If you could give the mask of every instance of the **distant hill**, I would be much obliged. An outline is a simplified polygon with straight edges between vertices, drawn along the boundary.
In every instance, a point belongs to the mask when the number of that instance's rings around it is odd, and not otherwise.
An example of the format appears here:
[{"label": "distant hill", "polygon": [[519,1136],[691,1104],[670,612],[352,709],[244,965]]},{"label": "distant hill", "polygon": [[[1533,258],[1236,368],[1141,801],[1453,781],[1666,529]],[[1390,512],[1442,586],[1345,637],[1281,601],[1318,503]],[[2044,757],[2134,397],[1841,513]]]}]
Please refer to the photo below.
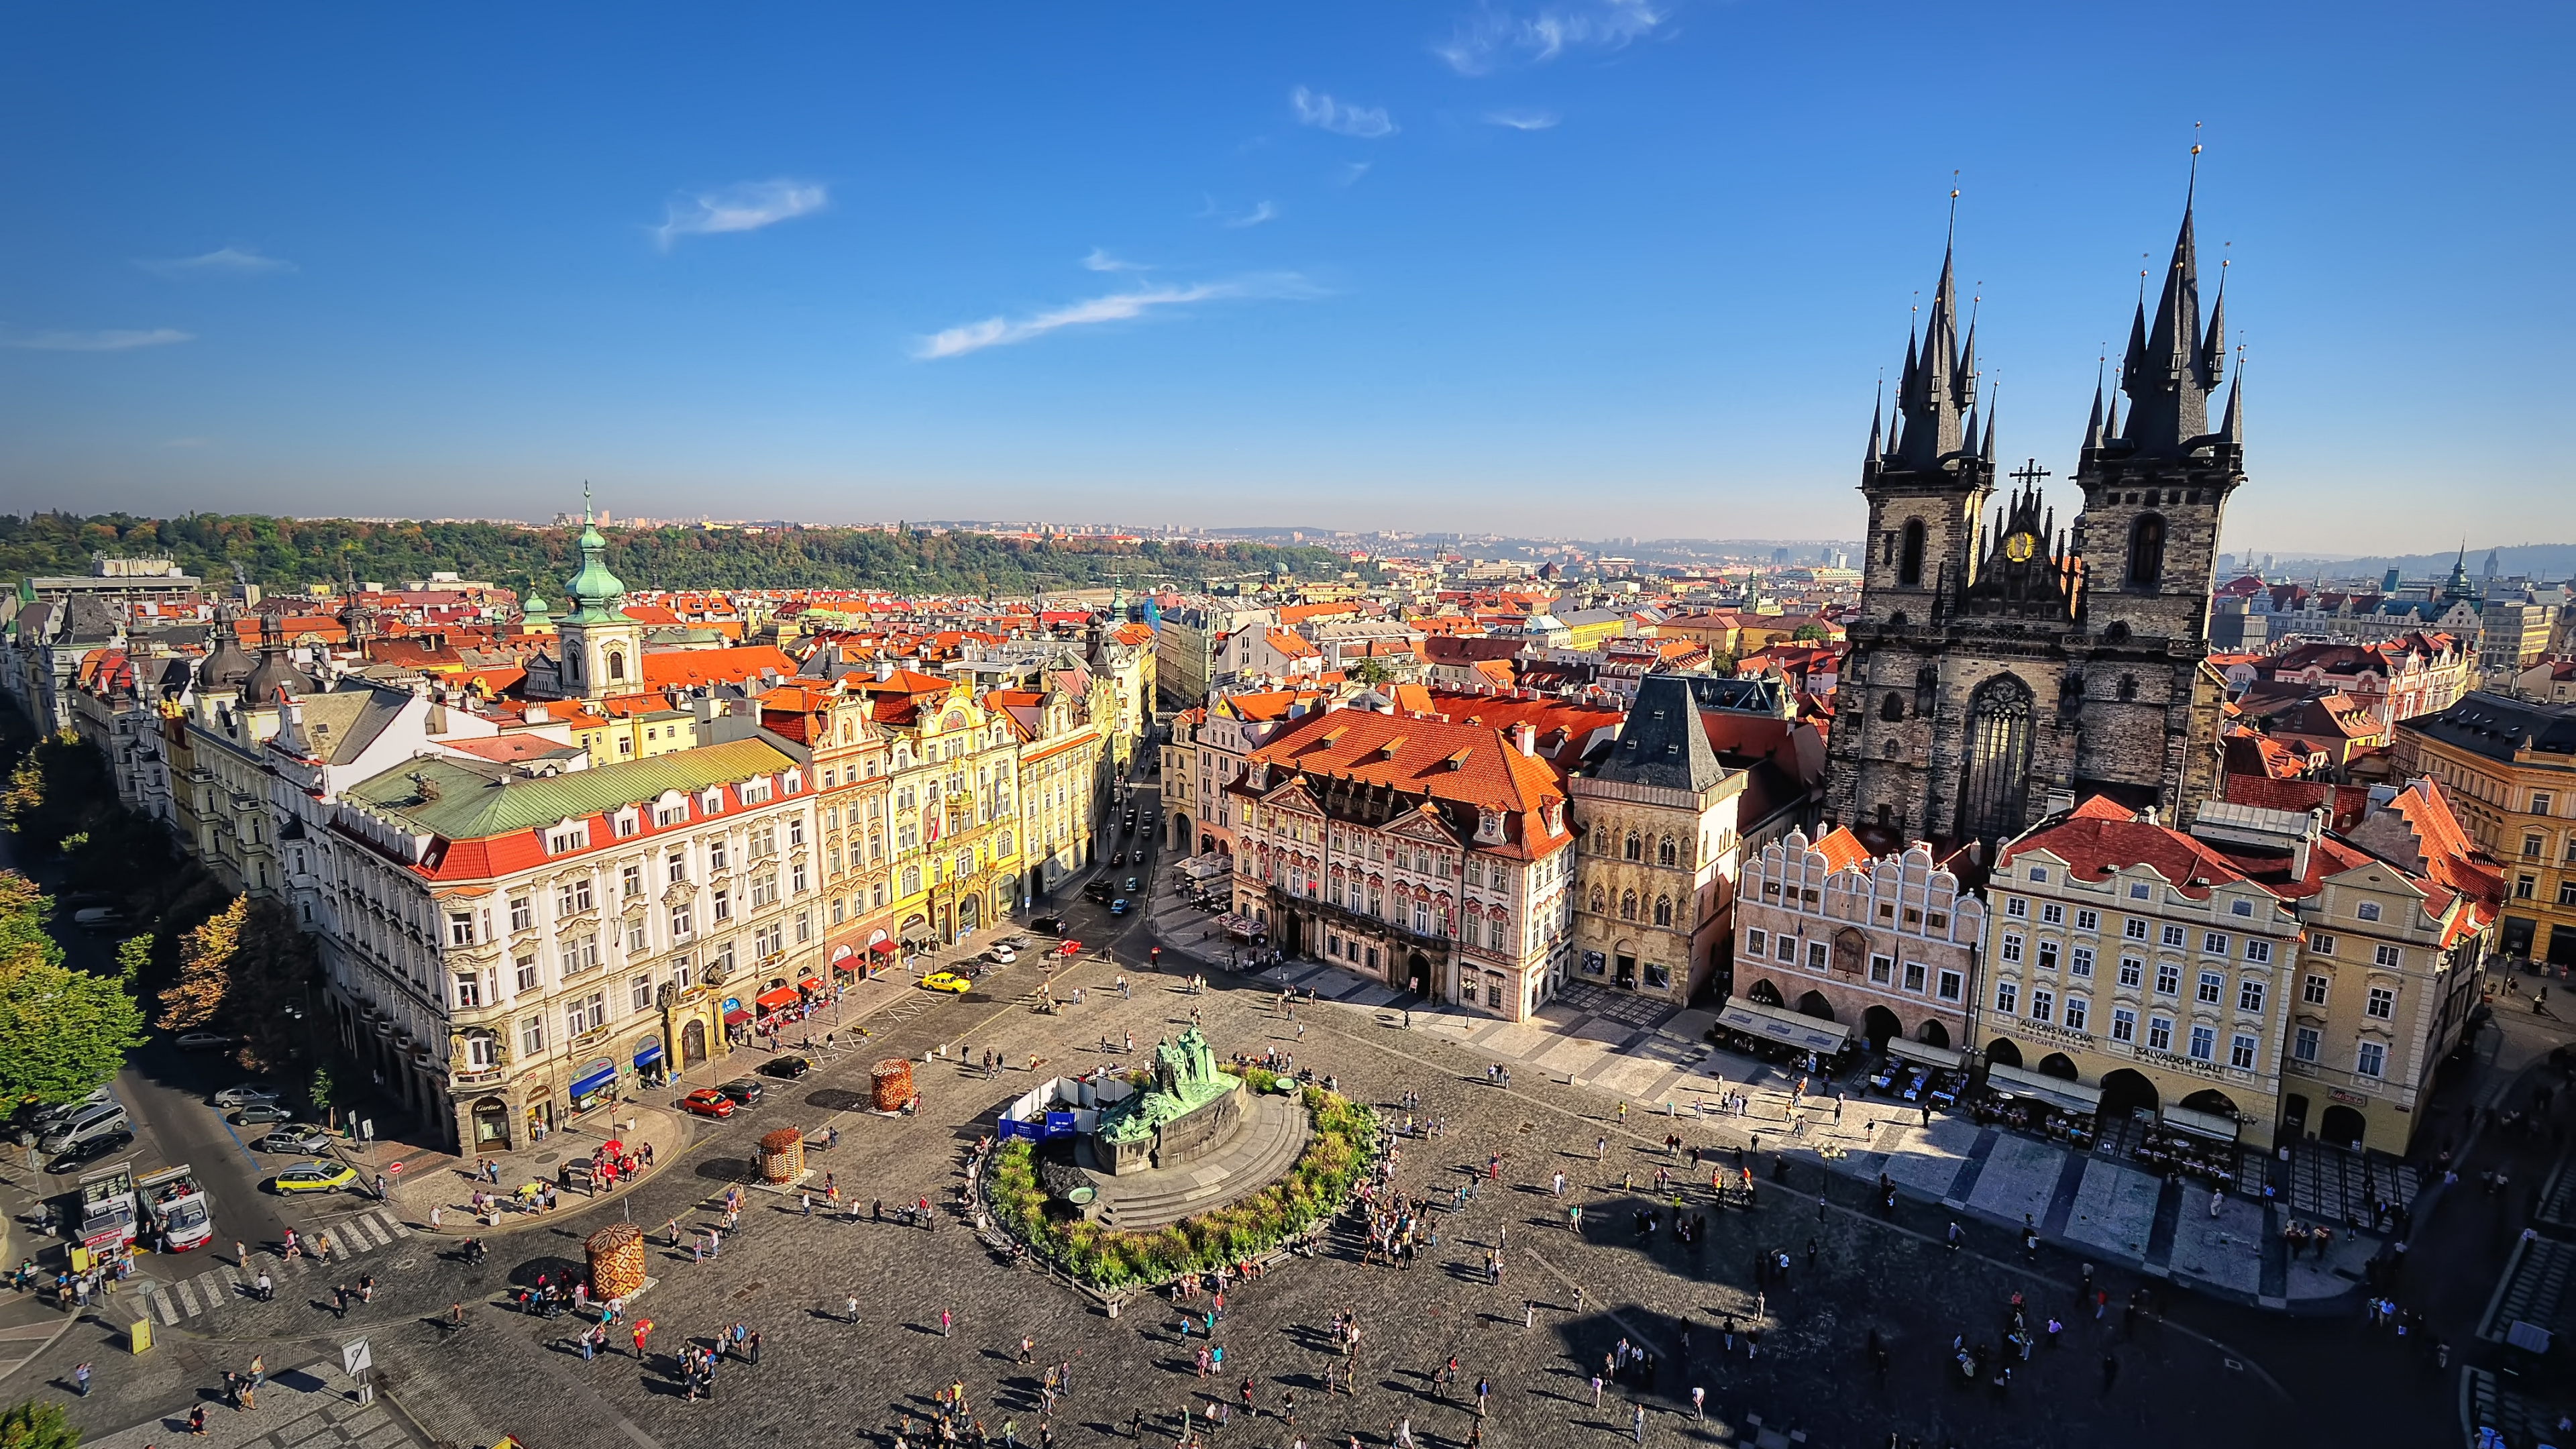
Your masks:
[{"label": "distant hill", "polygon": [[[2461,554],[2455,549],[2410,555],[2345,558],[2298,558],[2275,552],[2273,573],[2294,577],[2377,577],[2393,566],[2406,578],[2446,577]],[[2470,547],[2465,554],[2468,571],[2473,578],[2482,577],[2489,552],[2497,554],[2499,574],[2555,582],[2576,577],[2576,544],[2526,544],[2509,546]],[[2258,563],[2263,555],[2257,551],[2251,558]]]},{"label": "distant hill", "polygon": [[[879,588],[914,593],[1020,596],[1043,590],[1171,582],[1187,589],[1215,581],[1268,577],[1283,567],[1298,578],[1337,578],[1349,562],[1330,550],[1233,541],[1116,543],[1077,536],[1043,541],[970,533],[802,527],[759,532],[673,528],[604,530],[609,567],[631,588]],[[252,581],[275,590],[344,578],[393,583],[443,570],[555,599],[578,565],[577,530],[475,522],[412,522],[201,514],[169,519],[40,512],[29,516],[0,515],[0,580],[12,586],[24,576],[85,573],[92,555],[164,555],[208,581],[229,579],[237,563]]]}]

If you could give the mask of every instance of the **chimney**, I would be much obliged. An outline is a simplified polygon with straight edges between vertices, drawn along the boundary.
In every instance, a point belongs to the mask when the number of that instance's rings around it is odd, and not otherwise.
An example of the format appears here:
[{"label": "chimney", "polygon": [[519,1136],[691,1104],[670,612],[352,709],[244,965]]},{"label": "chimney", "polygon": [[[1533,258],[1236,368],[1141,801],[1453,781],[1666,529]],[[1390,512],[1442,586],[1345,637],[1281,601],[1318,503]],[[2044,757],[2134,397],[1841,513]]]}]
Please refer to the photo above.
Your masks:
[{"label": "chimney", "polygon": [[2046,796],[2045,814],[2053,817],[2064,814],[2072,810],[2076,803],[2074,791],[2066,789],[2051,789]]},{"label": "chimney", "polygon": [[527,706],[524,713],[525,721],[531,724],[549,723],[551,717],[549,707],[542,703],[532,703]]},{"label": "chimney", "polygon": [[1530,723],[1523,721],[1513,726],[1512,737],[1514,746],[1524,757],[1534,757],[1536,752],[1536,731]]}]

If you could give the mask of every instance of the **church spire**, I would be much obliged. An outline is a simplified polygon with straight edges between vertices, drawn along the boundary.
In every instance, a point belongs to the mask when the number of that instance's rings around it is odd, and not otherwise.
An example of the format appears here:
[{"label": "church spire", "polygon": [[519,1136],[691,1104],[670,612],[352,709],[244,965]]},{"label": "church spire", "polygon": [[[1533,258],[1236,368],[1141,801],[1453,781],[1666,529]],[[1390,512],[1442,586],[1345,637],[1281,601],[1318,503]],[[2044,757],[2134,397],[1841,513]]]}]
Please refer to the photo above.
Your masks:
[{"label": "church spire", "polygon": [[2218,435],[2223,442],[2236,448],[2241,455],[2244,439],[2241,400],[2245,377],[2241,360],[2230,388],[2222,424]]},{"label": "church spire", "polygon": [[[2209,396],[2217,380],[2201,333],[2193,202],[2187,192],[2186,206],[2152,318],[2142,311],[2133,331],[2128,365],[2124,368],[2123,388],[2133,402],[2128,437],[2140,457],[2177,457],[2207,433]],[[2193,186],[2196,190],[2196,145]]]},{"label": "church spire", "polygon": [[1955,296],[1955,244],[1946,245],[1940,276],[1918,349],[1911,331],[1898,411],[1902,424],[1901,439],[1891,450],[1896,467],[1926,472],[1939,466],[1942,460],[1974,444],[1972,438],[1963,436],[1962,416],[1973,403],[1973,351],[1962,354]]},{"label": "church spire", "polygon": [[1884,414],[1883,379],[1877,397],[1874,401],[1873,417],[1864,465],[1875,470],[1881,459],[1882,426]]},{"label": "church spire", "polygon": [[1999,386],[1990,392],[1985,405],[1985,418],[1982,442],[1980,448],[1980,458],[1991,466],[1996,461],[1996,421],[1997,401],[2000,392]]},{"label": "church spire", "polygon": [[2097,359],[2097,385],[2083,445],[2083,452],[2088,456],[2100,448],[2104,440],[2104,406],[2105,396],[2102,363]]}]

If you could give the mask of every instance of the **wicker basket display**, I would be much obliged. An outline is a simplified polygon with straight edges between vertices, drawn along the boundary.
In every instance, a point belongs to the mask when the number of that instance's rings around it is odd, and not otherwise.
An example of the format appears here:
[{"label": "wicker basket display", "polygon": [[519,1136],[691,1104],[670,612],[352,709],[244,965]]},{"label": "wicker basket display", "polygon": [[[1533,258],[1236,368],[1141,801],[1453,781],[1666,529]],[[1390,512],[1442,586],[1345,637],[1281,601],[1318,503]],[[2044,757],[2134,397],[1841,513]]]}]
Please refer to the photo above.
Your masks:
[{"label": "wicker basket display", "polygon": [[764,1135],[760,1141],[761,1161],[764,1180],[775,1184],[795,1182],[804,1172],[804,1145],[802,1133],[795,1129],[781,1129]]},{"label": "wicker basket display", "polygon": [[630,1296],[645,1286],[647,1255],[643,1231],[636,1224],[621,1222],[604,1227],[586,1239],[591,1295],[597,1299],[616,1299]]},{"label": "wicker basket display", "polygon": [[874,1108],[880,1112],[899,1111],[914,1099],[911,1065],[909,1059],[889,1059],[877,1062],[872,1068]]}]

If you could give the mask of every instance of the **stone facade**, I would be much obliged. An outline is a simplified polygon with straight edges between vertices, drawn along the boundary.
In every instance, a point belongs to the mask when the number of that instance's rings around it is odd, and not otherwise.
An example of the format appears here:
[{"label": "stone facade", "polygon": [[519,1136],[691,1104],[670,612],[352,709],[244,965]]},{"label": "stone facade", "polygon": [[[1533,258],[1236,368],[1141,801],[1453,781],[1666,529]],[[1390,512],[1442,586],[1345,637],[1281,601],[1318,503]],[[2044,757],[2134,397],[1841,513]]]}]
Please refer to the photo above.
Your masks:
[{"label": "stone facade", "polygon": [[2155,316],[2140,308],[2120,383],[2133,405],[2125,432],[2098,396],[2076,478],[2084,510],[2061,532],[2032,465],[1990,516],[1997,480],[1994,420],[1979,433],[1973,328],[1960,340],[1950,259],[1946,259],[1920,352],[1909,342],[1895,427],[1884,440],[1875,422],[1862,473],[1870,517],[1861,616],[1849,626],[1852,656],[1838,684],[1830,815],[1882,852],[1911,839],[1994,844],[2045,814],[2052,793],[2105,794],[2182,819],[2216,791],[2222,681],[2204,664],[2217,539],[2225,500],[2242,481],[2241,412],[2234,392],[2221,427],[2208,432],[2208,405],[2224,364],[2223,305],[2202,329],[2189,212]]},{"label": "stone facade", "polygon": [[1955,1047],[1968,1041],[1985,920],[1984,905],[1918,841],[1902,852],[1872,859],[1851,831],[1838,829],[1813,842],[1795,831],[1746,862],[1742,895],[1735,912],[1737,984],[1751,999],[1852,1025],[1877,1048],[1895,1035],[1933,1047]]}]

